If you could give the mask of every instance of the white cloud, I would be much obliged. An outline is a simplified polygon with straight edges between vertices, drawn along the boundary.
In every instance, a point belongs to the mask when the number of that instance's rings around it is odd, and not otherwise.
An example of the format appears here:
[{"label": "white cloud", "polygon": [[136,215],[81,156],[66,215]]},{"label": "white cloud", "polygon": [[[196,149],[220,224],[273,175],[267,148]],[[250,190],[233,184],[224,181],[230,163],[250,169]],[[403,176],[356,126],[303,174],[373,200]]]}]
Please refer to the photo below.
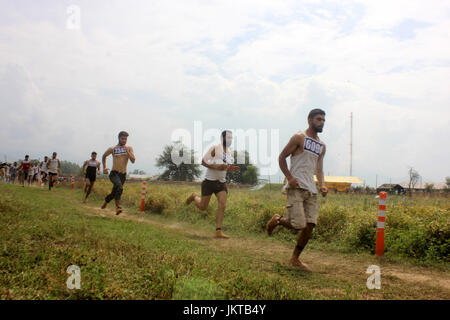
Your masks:
[{"label": "white cloud", "polygon": [[[0,131],[9,143],[4,149],[7,153],[17,155],[29,150],[37,153],[59,149],[66,158],[80,161],[94,149],[101,151],[113,143],[117,132],[129,128],[130,138],[139,157],[135,167],[152,170],[155,157],[169,140],[172,130],[179,127],[192,128],[193,120],[203,119],[205,126],[239,128],[280,128],[282,146],[295,131],[306,128],[306,115],[310,107],[323,107],[327,112],[327,125],[322,137],[329,144],[325,171],[337,175],[348,174],[349,113],[353,111],[355,119],[354,172],[374,185],[374,172],[401,179],[411,164],[435,181],[449,174],[450,152],[443,147],[438,153],[434,145],[445,145],[448,140],[450,55],[448,2],[433,2],[433,6],[420,1],[334,2],[308,1],[300,3],[296,1],[225,1],[169,2],[161,1],[105,2],[81,2],[81,32],[65,29],[66,10],[63,4],[41,4],[39,8],[9,6],[0,29],[0,70],[3,124]],[[391,36],[394,28],[408,19],[425,23],[426,27],[416,29],[414,39],[403,39]],[[436,157],[443,159],[435,166]]]}]

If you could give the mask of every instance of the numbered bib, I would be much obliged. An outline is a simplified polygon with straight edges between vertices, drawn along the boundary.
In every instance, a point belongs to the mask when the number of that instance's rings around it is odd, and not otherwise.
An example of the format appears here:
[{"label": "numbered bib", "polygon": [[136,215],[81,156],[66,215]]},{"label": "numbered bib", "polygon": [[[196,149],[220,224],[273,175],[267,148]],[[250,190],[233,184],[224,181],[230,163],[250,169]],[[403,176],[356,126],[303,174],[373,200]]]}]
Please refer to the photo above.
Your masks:
[{"label": "numbered bib", "polygon": [[308,137],[305,137],[305,141],[303,150],[314,154],[314,155],[318,156],[321,154],[323,145],[319,142],[315,140]]}]

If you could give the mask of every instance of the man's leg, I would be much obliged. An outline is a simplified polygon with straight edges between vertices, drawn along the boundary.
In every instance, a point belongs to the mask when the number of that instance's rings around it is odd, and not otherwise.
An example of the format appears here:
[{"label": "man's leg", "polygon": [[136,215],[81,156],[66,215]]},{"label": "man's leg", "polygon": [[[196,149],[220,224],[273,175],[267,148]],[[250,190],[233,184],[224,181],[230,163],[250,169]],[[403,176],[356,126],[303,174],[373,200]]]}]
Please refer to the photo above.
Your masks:
[{"label": "man's leg", "polygon": [[109,178],[113,185],[113,187],[111,193],[106,196],[105,199],[105,200],[101,208],[104,209],[111,200],[115,198],[115,195],[120,184],[120,179],[116,172],[111,171],[110,175],[109,173]]},{"label": "man's leg", "polygon": [[207,209],[213,192],[211,189],[211,182],[205,179],[202,183],[201,188],[202,192],[201,193],[201,197],[198,196],[195,192],[191,194],[192,195],[188,197],[186,201],[186,205],[189,205],[193,201],[199,210],[203,211]]},{"label": "man's leg", "polygon": [[218,200],[218,208],[216,216],[216,237],[218,238],[222,238],[226,239],[231,238],[223,233],[221,229],[222,229],[222,224],[226,207],[227,193],[226,191],[221,191],[216,194],[216,196]]},{"label": "man's leg", "polygon": [[118,175],[120,183],[120,184],[116,192],[115,197],[116,211],[116,215],[119,215],[122,211],[121,204],[120,206],[121,196],[123,192],[123,186],[126,180],[126,174],[120,173]]},{"label": "man's leg", "polygon": [[189,203],[194,202],[197,208],[201,210],[201,211],[205,211],[208,208],[210,200],[212,195],[206,195],[208,196],[202,195],[200,198],[196,193],[192,193],[192,195],[187,199],[186,204],[191,204]]},{"label": "man's leg", "polygon": [[87,199],[91,192],[95,183],[95,181],[94,181],[90,182],[90,183],[86,193],[86,199]]},{"label": "man's leg", "polygon": [[304,263],[299,260],[299,257],[303,250],[306,245],[311,237],[315,224],[313,223],[307,223],[306,227],[300,232],[297,240],[297,244],[295,248],[294,249],[292,256],[290,260],[291,264],[295,266],[300,267],[308,271],[312,270]]}]

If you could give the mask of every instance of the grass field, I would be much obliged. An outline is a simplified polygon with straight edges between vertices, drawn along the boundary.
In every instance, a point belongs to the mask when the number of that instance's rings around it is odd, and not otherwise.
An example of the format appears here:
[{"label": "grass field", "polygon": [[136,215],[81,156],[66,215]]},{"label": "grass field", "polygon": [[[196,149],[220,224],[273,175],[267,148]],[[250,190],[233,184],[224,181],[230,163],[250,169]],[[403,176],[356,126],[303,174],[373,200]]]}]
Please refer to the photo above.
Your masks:
[{"label": "grass field", "polygon": [[[200,192],[197,186],[165,185],[150,185],[144,214],[138,212],[140,184],[127,184],[123,195],[124,213],[115,217],[112,203],[106,210],[99,209],[105,194],[109,192],[111,185],[106,181],[99,181],[88,204],[81,203],[82,193],[79,184],[75,190],[60,185],[50,192],[36,187],[26,188],[0,183],[0,299],[450,299],[450,282],[448,252],[449,202],[441,199],[389,199],[386,232],[386,255],[381,260],[373,256],[373,228],[377,213],[377,200],[372,197],[336,195],[321,199],[320,219],[313,238],[302,255],[303,259],[315,272],[309,273],[291,267],[287,262],[292,250],[296,235],[281,229],[276,230],[272,238],[264,234],[263,228],[269,217],[276,212],[283,213],[286,198],[277,190],[251,191],[231,188],[224,224],[224,231],[233,237],[228,240],[213,239],[216,201],[212,199],[209,210],[202,212],[183,204],[186,197],[193,191]],[[81,290],[70,290],[66,288],[67,268],[70,264],[81,267]],[[369,290],[366,286],[368,266],[376,264],[381,267],[381,289]]]}]

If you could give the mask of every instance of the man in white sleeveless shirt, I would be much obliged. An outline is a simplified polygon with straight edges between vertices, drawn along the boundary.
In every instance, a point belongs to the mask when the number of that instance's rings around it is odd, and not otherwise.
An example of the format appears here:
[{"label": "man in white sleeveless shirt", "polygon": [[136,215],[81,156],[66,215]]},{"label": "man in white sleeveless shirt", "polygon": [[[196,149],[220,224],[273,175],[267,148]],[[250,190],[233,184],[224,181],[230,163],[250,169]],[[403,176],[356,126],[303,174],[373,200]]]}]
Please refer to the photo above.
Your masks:
[{"label": "man in white sleeveless shirt", "polygon": [[48,156],[45,156],[44,159],[44,161],[40,163],[40,166],[41,180],[44,185],[47,181],[48,171],[47,165],[48,161]]},{"label": "man in white sleeveless shirt", "polygon": [[57,181],[58,179],[58,173],[60,173],[60,161],[57,157],[57,153],[53,151],[52,158],[47,161],[47,166],[49,178],[49,192],[51,189]]},{"label": "man in white sleeveless shirt", "polygon": [[205,179],[202,183],[201,188],[201,198],[195,193],[191,194],[186,201],[187,206],[188,205],[193,202],[199,209],[203,211],[207,209],[213,192],[216,196],[218,201],[218,208],[216,216],[216,238],[228,239],[229,237],[222,232],[222,226],[228,191],[226,184],[226,171],[235,172],[241,168],[237,165],[234,165],[234,160],[231,152],[229,148],[232,142],[232,131],[224,130],[221,135],[221,144],[217,144],[211,147],[202,159],[202,165],[207,168]]},{"label": "man in white sleeveless shirt", "polygon": [[[287,180],[285,187],[287,191],[287,207],[286,217],[275,214],[266,226],[267,232],[270,236],[276,226],[281,225],[289,229],[301,230],[297,240],[297,244],[293,252],[290,262],[292,265],[310,271],[312,270],[304,263],[299,260],[300,255],[307,243],[317,222],[318,216],[318,209],[317,189],[314,180],[314,174],[316,174],[321,194],[325,197],[328,191],[324,181],[323,166],[323,161],[325,153],[325,144],[318,137],[318,133],[322,132],[325,121],[325,112],[320,109],[314,109],[309,112],[308,119],[309,128],[305,131],[294,134],[279,156],[279,165]],[[291,164],[288,170],[286,159],[289,155]]]}]

